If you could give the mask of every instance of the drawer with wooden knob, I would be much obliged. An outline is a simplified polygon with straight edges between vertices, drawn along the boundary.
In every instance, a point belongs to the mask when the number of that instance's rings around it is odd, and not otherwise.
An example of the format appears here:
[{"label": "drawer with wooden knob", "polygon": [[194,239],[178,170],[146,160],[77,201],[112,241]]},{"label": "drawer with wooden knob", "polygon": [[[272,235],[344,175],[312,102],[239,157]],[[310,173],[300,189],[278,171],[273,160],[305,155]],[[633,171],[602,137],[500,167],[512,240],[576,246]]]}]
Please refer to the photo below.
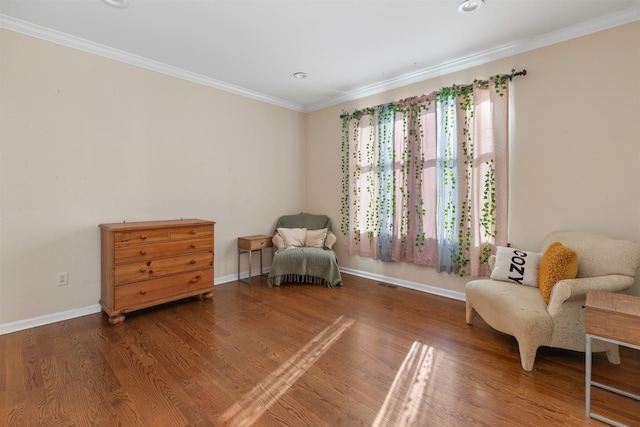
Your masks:
[{"label": "drawer with wooden knob", "polygon": [[132,282],[151,279],[165,276],[182,272],[191,271],[209,268],[213,267],[213,254],[210,252],[202,252],[198,253],[157,259],[150,258],[148,261],[142,261],[119,265],[115,265],[114,280],[116,286]]},{"label": "drawer with wooden knob", "polygon": [[170,236],[170,230],[166,228],[162,229],[152,229],[134,230],[118,232],[114,233],[114,243],[119,246],[120,246],[138,243],[148,243],[164,241],[168,241]]},{"label": "drawer with wooden knob", "polygon": [[239,237],[238,240],[237,245],[239,249],[250,250],[257,250],[272,247],[272,237],[267,235],[256,235],[252,236]]},{"label": "drawer with wooden knob", "polygon": [[209,237],[213,237],[213,226],[196,226],[192,227],[180,227],[171,229],[171,240],[194,239]]},{"label": "drawer with wooden knob", "polygon": [[210,284],[213,280],[213,274],[211,269],[189,272],[167,277],[157,279],[138,282],[116,287],[115,291],[116,301],[115,309],[124,313],[136,310],[142,308],[187,297],[197,293],[201,293],[209,289]]},{"label": "drawer with wooden knob", "polygon": [[202,252],[213,252],[213,240],[210,238],[208,239],[189,240],[157,244],[139,245],[132,245],[124,247],[119,247],[115,248],[114,259],[116,264],[120,264],[156,258],[169,257],[184,254]]}]

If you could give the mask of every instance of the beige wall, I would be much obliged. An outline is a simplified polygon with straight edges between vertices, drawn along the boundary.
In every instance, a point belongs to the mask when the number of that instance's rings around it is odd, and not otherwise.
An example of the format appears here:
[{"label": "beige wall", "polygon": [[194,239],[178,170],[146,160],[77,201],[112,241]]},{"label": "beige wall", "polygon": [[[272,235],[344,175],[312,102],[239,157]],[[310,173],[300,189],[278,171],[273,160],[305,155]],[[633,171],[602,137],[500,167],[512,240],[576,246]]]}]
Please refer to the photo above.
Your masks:
[{"label": "beige wall", "polygon": [[[0,324],[98,304],[100,284],[99,223],[176,218],[199,218],[217,221],[215,268],[216,283],[236,275],[236,237],[271,232],[279,215],[300,211],[305,206],[304,152],[304,118],[303,114],[5,30],[1,34],[1,78],[0,273]],[[69,286],[57,287],[55,281],[57,272],[69,272]]]},{"label": "beige wall", "polygon": [[[340,112],[429,92],[453,84],[525,67],[530,74],[513,82],[515,124],[511,154],[511,243],[522,248],[537,248],[547,232],[559,229],[589,229],[640,242],[640,21],[456,73],[310,113],[302,114],[8,31],[1,31],[0,105],[0,324],[96,305],[99,297],[99,223],[108,222],[189,217],[216,220],[216,283],[232,279],[236,272],[236,238],[241,235],[270,232],[279,214],[303,211],[328,213],[339,238],[336,248],[342,267],[410,284],[420,284],[460,294],[468,279],[436,273],[433,269],[347,256],[340,231]],[[55,286],[56,272],[69,271],[69,286]],[[251,116],[248,126],[241,116]],[[640,294],[638,280],[633,292]]]},{"label": "beige wall", "polygon": [[[308,165],[307,173],[310,210],[329,211],[337,230],[340,222],[340,113],[416,95],[428,93],[447,85],[464,83],[515,69],[527,69],[528,76],[516,78],[512,86],[515,117],[511,150],[511,195],[510,240],[515,247],[538,249],[545,234],[555,230],[590,230],[605,233],[613,237],[640,241],[640,21],[630,24],[497,61],[492,63],[310,113],[306,116]],[[405,264],[384,263],[346,254],[343,235],[339,234],[336,248],[340,266],[462,293],[467,279],[436,273],[434,269]],[[640,294],[640,286],[637,280],[631,293]]]}]

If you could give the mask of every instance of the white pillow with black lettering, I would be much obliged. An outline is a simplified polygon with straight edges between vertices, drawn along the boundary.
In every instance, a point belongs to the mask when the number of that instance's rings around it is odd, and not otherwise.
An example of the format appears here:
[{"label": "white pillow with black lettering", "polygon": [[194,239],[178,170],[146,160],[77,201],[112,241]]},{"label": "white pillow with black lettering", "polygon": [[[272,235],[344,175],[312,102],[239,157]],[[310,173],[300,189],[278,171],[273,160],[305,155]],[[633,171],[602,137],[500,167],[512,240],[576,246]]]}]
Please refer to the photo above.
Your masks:
[{"label": "white pillow with black lettering", "polygon": [[491,279],[505,281],[536,287],[538,286],[538,270],[543,254],[535,252],[529,252],[509,247],[498,246],[495,261],[495,266],[491,274]]}]

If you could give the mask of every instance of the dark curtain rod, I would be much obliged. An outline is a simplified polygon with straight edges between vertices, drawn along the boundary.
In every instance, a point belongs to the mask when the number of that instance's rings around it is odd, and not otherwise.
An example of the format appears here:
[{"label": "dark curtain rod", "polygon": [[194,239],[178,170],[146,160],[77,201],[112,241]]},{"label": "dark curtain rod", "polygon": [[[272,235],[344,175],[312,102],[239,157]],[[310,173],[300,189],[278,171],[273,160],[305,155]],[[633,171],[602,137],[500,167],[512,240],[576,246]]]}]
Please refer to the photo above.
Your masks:
[{"label": "dark curtain rod", "polygon": [[[523,76],[527,76],[527,70],[525,69],[516,72],[514,68],[511,73],[502,76],[506,79],[507,77],[511,82],[514,77]],[[483,80],[481,81],[475,81],[474,83],[480,86],[486,86],[489,82],[489,80]],[[348,117],[348,113],[343,111],[343,112],[340,116],[340,118]],[[414,97],[410,98],[407,98],[400,101],[400,102],[407,101],[407,100],[421,98],[419,97]],[[459,87],[471,87],[474,85],[472,84],[468,85],[462,85]],[[438,93],[440,92],[435,92]]]},{"label": "dark curtain rod", "polygon": [[[516,72],[514,68],[510,74],[498,75],[499,81],[503,82],[507,79],[512,82],[513,77],[522,76],[526,76],[527,72],[525,68],[521,71],[517,71]],[[474,83],[481,87],[489,85],[489,80],[477,80],[472,84],[465,85],[461,85],[458,87],[467,88],[472,88]],[[439,91],[436,93],[440,93]]]},{"label": "dark curtain rod", "polygon": [[[499,82],[503,82],[507,79],[512,82],[513,77],[522,76],[526,76],[527,72],[525,68],[521,71],[517,71],[516,72],[514,68],[510,74],[498,75],[497,77]],[[463,85],[458,85],[458,87],[463,88],[472,88],[474,83],[480,86],[486,86],[489,84],[489,80],[475,80],[473,84]],[[435,93],[440,94],[440,90]]]},{"label": "dark curtain rod", "polygon": [[[523,71],[519,71],[511,70],[513,71],[509,74],[505,75],[506,78],[507,76],[509,80],[512,81],[513,77],[522,76],[526,76],[527,74],[527,70],[525,69],[521,70]],[[489,82],[487,81],[482,81],[477,83],[481,84],[486,84]]]},{"label": "dark curtain rod", "polygon": [[527,70],[525,69],[521,70],[523,71],[516,72],[512,72],[509,78],[510,78],[510,81],[513,77],[520,76],[526,76],[527,74]]}]

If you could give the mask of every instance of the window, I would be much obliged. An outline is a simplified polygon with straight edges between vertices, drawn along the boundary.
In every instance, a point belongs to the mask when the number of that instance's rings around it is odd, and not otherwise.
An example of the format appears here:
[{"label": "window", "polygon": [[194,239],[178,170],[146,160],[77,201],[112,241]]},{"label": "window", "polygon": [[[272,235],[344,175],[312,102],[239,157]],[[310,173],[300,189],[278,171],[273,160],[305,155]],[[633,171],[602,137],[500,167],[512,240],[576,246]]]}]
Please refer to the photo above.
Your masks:
[{"label": "window", "polygon": [[486,261],[496,245],[506,243],[508,177],[508,88],[505,75],[493,77],[487,82],[478,82],[468,86],[453,86],[428,95],[343,114],[342,165],[343,169],[342,230],[348,240],[348,253],[385,261],[406,262],[436,267],[441,272],[478,275],[489,273]]}]

